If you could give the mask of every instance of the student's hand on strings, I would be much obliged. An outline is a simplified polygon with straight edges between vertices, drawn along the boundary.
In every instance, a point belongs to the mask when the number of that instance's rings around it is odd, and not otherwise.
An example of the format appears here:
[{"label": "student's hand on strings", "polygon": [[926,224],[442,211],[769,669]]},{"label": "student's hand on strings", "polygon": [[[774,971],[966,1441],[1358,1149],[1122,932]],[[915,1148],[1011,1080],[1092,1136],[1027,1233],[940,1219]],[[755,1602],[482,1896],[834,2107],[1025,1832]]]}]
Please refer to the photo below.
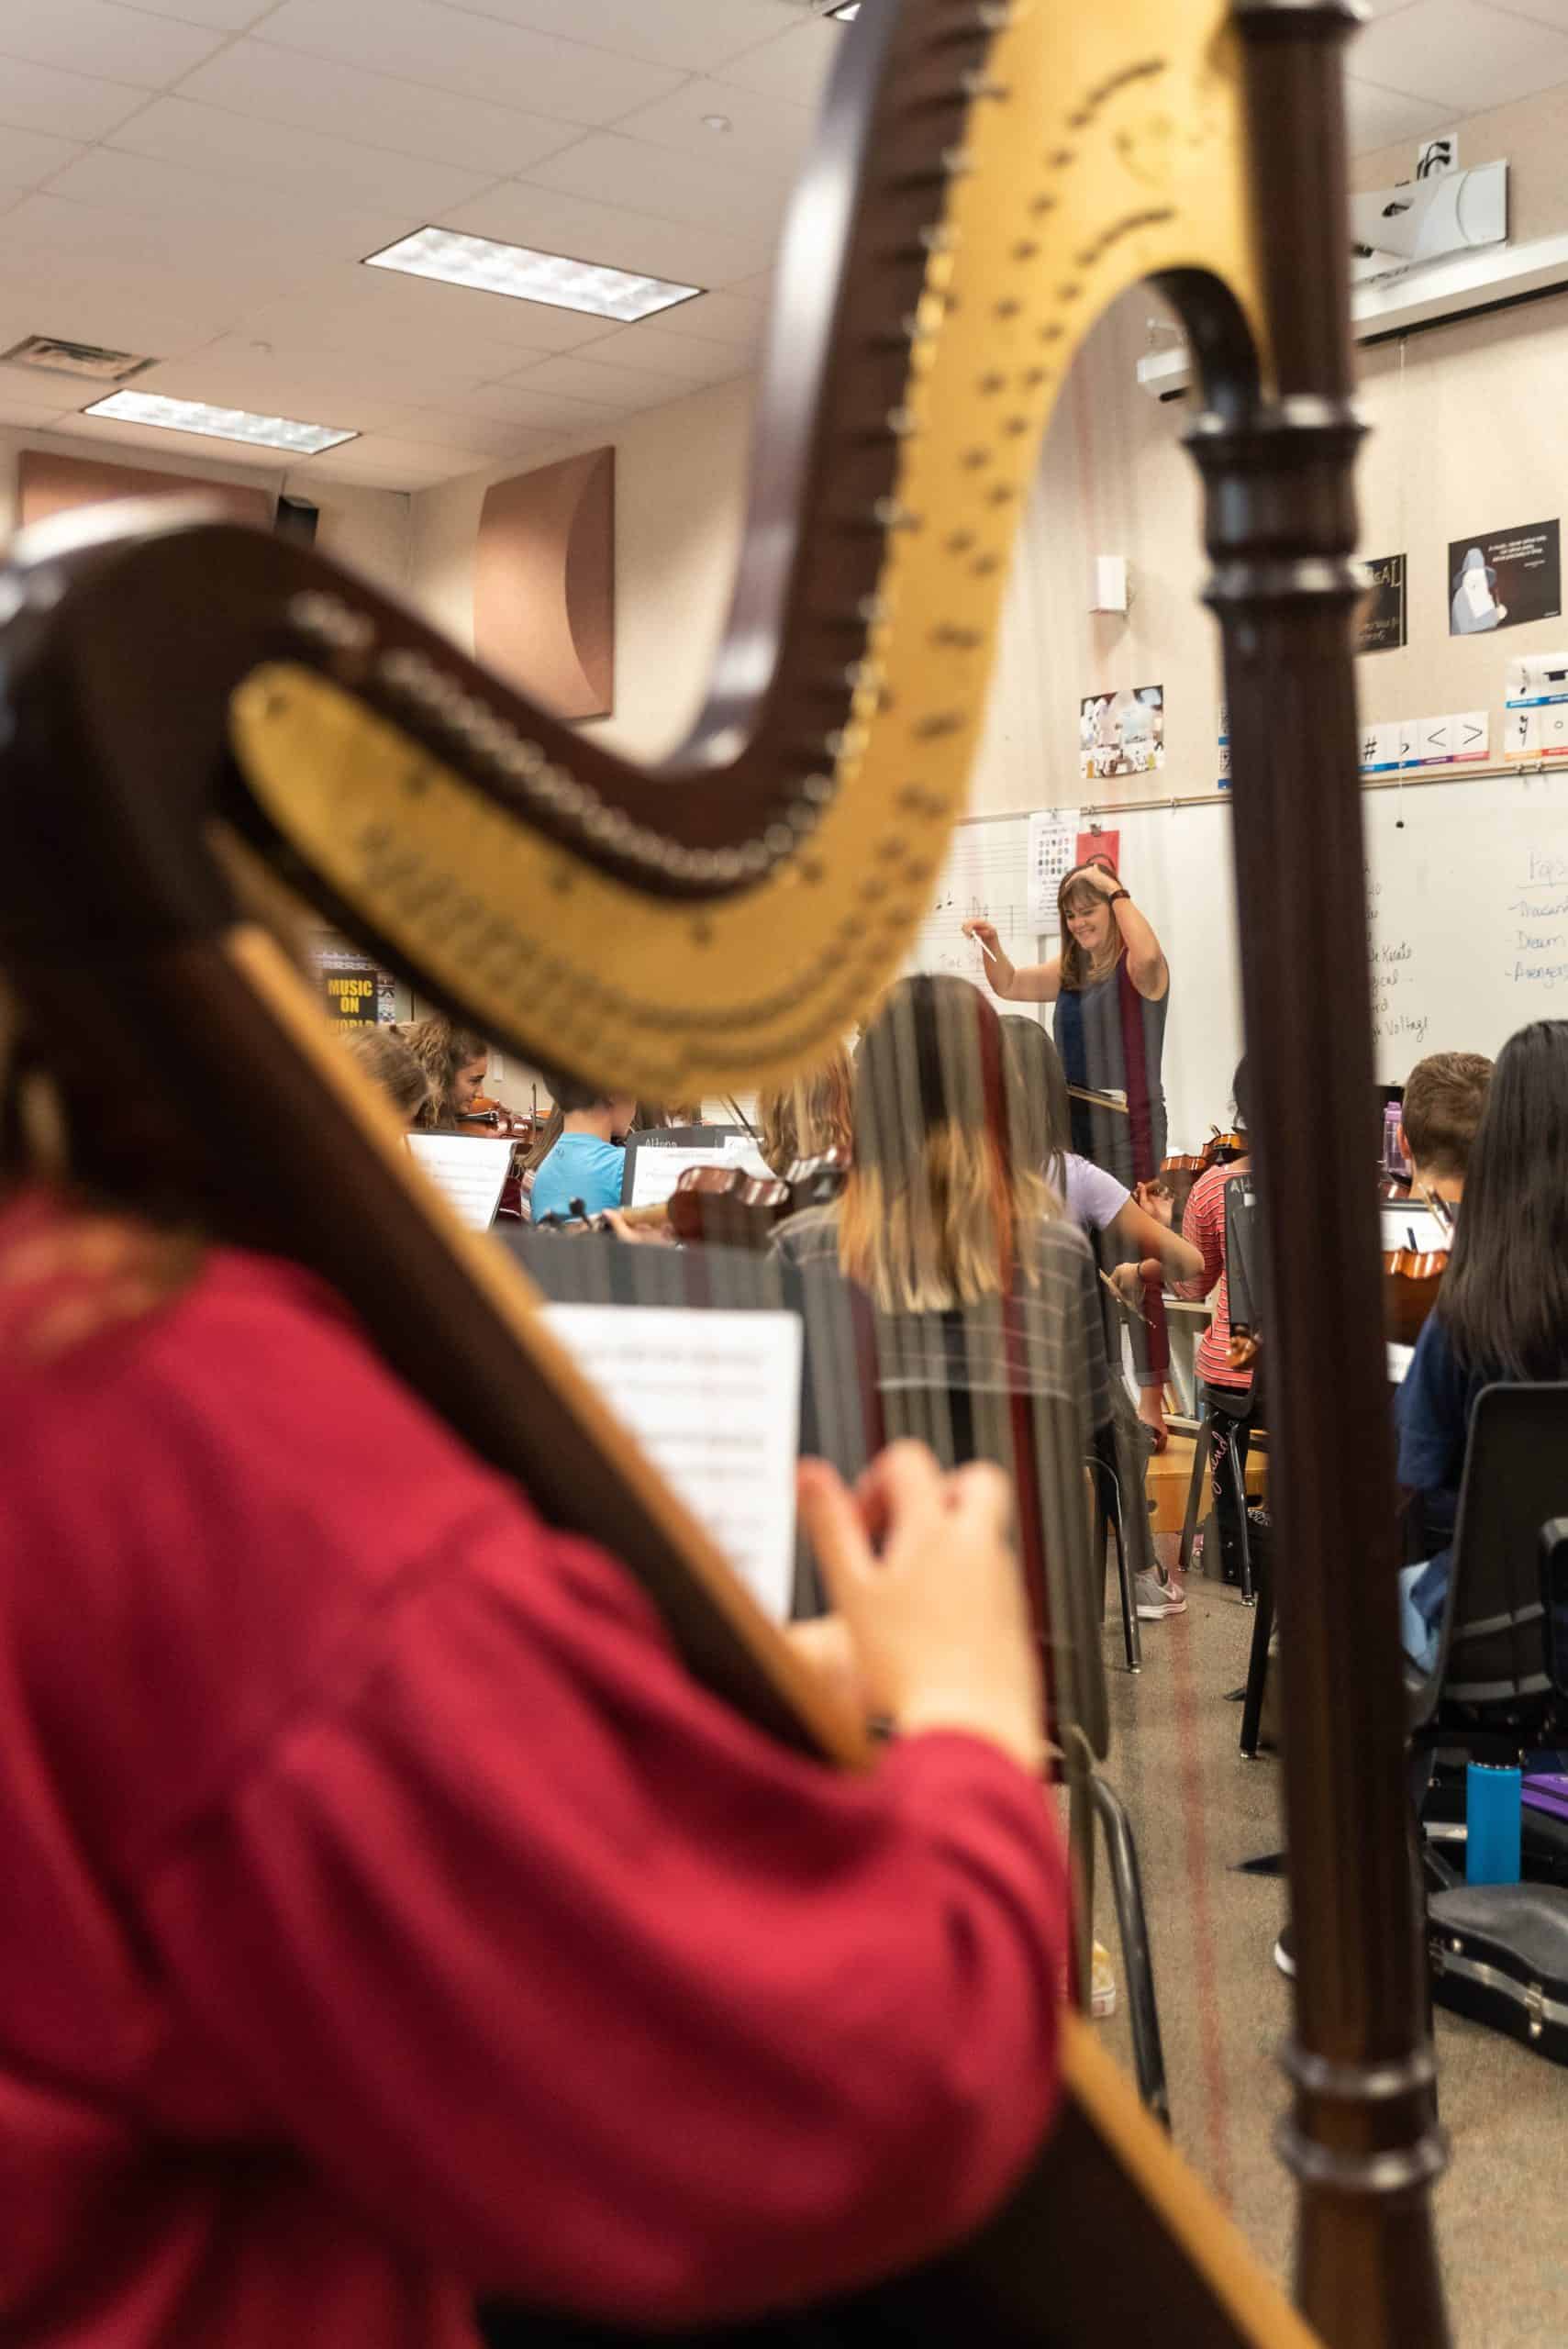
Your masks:
[{"label": "student's hand on strings", "polygon": [[667,1223],[645,1224],[631,1224],[620,1210],[612,1208],[604,1211],[603,1221],[606,1229],[618,1240],[628,1244],[646,1244],[669,1245],[676,1244],[676,1236]]},{"label": "student's hand on strings", "polygon": [[1173,1197],[1170,1190],[1157,1181],[1141,1181],[1135,1186],[1134,1194],[1137,1205],[1169,1229],[1173,1226]]},{"label": "student's hand on strings", "polygon": [[1011,1492],[1000,1470],[979,1462],[945,1475],[925,1446],[903,1441],[878,1455],[851,1495],[833,1468],[819,1461],[803,1461],[797,1475],[802,1521],[821,1567],[829,1597],[853,1643],[864,1708],[906,1732],[956,1729],[988,1738],[1037,1775],[1043,1768],[1042,1688],[1018,1562],[1010,1538]]},{"label": "student's hand on strings", "polygon": [[820,1679],[836,1700],[865,1720],[872,1717],[854,1641],[844,1618],[835,1613],[785,1624],[786,1640]]}]

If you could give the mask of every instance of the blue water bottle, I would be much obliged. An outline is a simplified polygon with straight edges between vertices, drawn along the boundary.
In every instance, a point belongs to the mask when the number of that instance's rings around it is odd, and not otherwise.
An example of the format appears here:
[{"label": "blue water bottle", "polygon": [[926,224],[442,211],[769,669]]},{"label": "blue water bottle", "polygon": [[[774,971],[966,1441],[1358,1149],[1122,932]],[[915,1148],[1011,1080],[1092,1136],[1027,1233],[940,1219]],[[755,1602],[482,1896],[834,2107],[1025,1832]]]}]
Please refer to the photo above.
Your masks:
[{"label": "blue water bottle", "polygon": [[1472,1762],[1466,1771],[1466,1880],[1471,1884],[1518,1884],[1520,1879],[1521,1814],[1521,1773],[1518,1766],[1496,1766]]}]

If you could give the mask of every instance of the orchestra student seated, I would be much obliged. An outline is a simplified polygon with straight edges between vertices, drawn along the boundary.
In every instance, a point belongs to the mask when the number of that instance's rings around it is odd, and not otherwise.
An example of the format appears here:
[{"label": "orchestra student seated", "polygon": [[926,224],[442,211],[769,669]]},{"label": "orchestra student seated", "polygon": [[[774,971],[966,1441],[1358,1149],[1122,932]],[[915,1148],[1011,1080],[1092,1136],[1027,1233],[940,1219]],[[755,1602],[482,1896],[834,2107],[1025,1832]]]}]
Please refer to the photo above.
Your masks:
[{"label": "orchestra student seated", "polygon": [[[1141,1460],[1128,1445],[1137,1420],[1109,1372],[1092,1253],[1083,1234],[1061,1216],[1040,1172],[1016,1155],[1003,1101],[1001,1025],[989,1001],[965,979],[949,975],[906,977],[889,992],[860,1043],[853,1070],[853,1161],[840,1197],[781,1223],[773,1243],[784,1262],[817,1286],[829,1270],[869,1301],[872,1326],[846,1345],[813,1330],[812,1288],[806,1287],[807,1355],[835,1365],[842,1416],[857,1424],[862,1383],[876,1392],[886,1431],[919,1434],[947,1461],[984,1457],[1037,1481],[1049,1554],[1083,1555],[1084,1461],[1104,1443],[1129,1493],[1141,1485]],[[1151,1615],[1179,1611],[1179,1596],[1161,1586],[1146,1549],[1149,1587],[1138,1596]],[[1028,1397],[1033,1458],[1020,1444],[1018,1400]],[[822,1424],[833,1419],[832,1397],[817,1398]],[[862,1383],[840,1366],[853,1358],[868,1375]]]},{"label": "orchestra student seated", "polygon": [[1406,1160],[1412,1165],[1412,1187],[1454,1205],[1462,1198],[1472,1149],[1484,1110],[1493,1073],[1493,1062],[1472,1052],[1443,1052],[1426,1057],[1411,1070],[1404,1090],[1400,1140]]},{"label": "orchestra student seated", "polygon": [[530,1192],[531,1215],[536,1223],[550,1214],[567,1218],[580,1211],[592,1216],[620,1207],[625,1166],[624,1140],[637,1115],[635,1097],[603,1095],[591,1086],[560,1077],[551,1086],[562,1122],[559,1136],[538,1164]]},{"label": "orchestra student seated", "polygon": [[981,1465],[949,1475],[915,1445],[888,1452],[856,1498],[820,1464],[802,1471],[801,1514],[840,1609],[831,1636],[870,1709],[896,1731],[866,1771],[844,1776],[750,1724],[690,1677],[646,1596],[613,1554],[553,1529],[396,1378],[328,1287],[267,1244],[270,1199],[245,1197],[246,1245],[213,1226],[209,1133],[107,1117],[92,1052],[28,1033],[0,1116],[0,1414],[8,1440],[0,1541],[0,1866],[9,1930],[0,1938],[0,2266],[8,2338],[152,2348],[472,2349],[476,2294],[603,2325],[684,2330],[801,2304],[916,2264],[973,2230],[1019,2177],[1055,2104],[1068,1889],[1051,1809],[1042,1793],[1041,1692],[998,1475]]},{"label": "orchestra student seated", "polygon": [[[1250,1153],[1208,1168],[1195,1182],[1187,1201],[1182,1231],[1201,1256],[1201,1273],[1180,1285],[1178,1294],[1194,1300],[1213,1295],[1213,1315],[1195,1351],[1203,1402],[1213,1415],[1210,1435],[1210,1481],[1218,1541],[1220,1578],[1231,1584],[1240,1583],[1241,1537],[1240,1513],[1227,1461],[1228,1441],[1233,1439],[1238,1466],[1243,1479],[1251,1428],[1262,1421],[1262,1395],[1253,1370],[1231,1366],[1229,1282],[1226,1259],[1226,1185],[1251,1171]],[[1240,1061],[1233,1077],[1232,1097],[1237,1126],[1244,1131],[1249,1119],[1246,1059]]]},{"label": "orchestra student seated", "polygon": [[1425,1669],[1434,1656],[1451,1567],[1451,1545],[1471,1414],[1482,1387],[1499,1381],[1546,1381],[1568,1378],[1568,1020],[1537,1022],[1518,1031],[1498,1054],[1464,1176],[1463,1203],[1437,1302],[1421,1330],[1397,1403],[1399,1484],[1416,1497],[1430,1556],[1401,1573],[1402,1633],[1407,1653]]},{"label": "orchestra student seated", "polygon": [[433,1015],[400,1028],[399,1033],[427,1071],[430,1088],[429,1098],[419,1118],[421,1127],[450,1130],[471,1107],[483,1086],[488,1064],[489,1046],[484,1038],[440,1015]]},{"label": "orchestra student seated", "polygon": [[1136,1198],[1115,1175],[1072,1150],[1071,1105],[1063,1066],[1055,1043],[1038,1019],[1009,1013],[1001,1019],[1007,1112],[1014,1128],[1016,1155],[1042,1173],[1070,1220],[1089,1234],[1106,1234],[1115,1262],[1109,1276],[1126,1304],[1139,1309],[1148,1284],[1191,1280],[1203,1269],[1197,1248],[1172,1230],[1169,1197],[1142,1184]]},{"label": "orchestra student seated", "polygon": [[794,1164],[839,1152],[847,1159],[852,1152],[852,1068],[848,1051],[840,1043],[826,1059],[784,1086],[762,1093],[756,1108],[761,1155],[775,1175],[785,1177]]},{"label": "orchestra student seated", "polygon": [[363,1074],[385,1095],[405,1128],[413,1127],[432,1097],[432,1080],[428,1071],[401,1032],[391,1024],[369,1025],[350,1032],[345,1038],[345,1046]]}]

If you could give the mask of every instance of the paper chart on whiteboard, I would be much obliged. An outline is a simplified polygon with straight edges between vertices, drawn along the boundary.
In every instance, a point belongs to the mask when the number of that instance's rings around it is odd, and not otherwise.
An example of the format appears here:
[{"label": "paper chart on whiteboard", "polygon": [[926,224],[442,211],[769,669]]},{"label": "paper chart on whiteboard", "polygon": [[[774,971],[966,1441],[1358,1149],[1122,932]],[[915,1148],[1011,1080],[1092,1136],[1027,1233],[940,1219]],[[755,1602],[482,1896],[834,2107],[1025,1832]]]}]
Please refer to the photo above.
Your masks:
[{"label": "paper chart on whiteboard", "polygon": [[962,822],[956,829],[933,906],[922,926],[908,967],[925,973],[949,972],[984,984],[986,963],[978,943],[963,935],[962,924],[972,918],[994,922],[1005,951],[1015,963],[1031,963],[1039,959],[1038,933],[1030,920],[1029,903],[1029,815]]}]

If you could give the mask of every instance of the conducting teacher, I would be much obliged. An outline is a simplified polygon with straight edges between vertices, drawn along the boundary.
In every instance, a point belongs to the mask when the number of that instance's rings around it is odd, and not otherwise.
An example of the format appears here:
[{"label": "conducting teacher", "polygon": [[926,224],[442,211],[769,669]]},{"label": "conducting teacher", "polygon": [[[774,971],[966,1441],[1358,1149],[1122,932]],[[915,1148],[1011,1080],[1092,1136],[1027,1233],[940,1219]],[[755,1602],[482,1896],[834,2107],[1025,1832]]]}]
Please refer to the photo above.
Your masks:
[{"label": "conducting teacher", "polygon": [[[1073,1147],[1136,1193],[1155,1177],[1166,1152],[1166,1113],[1161,1069],[1171,974],[1158,938],[1106,857],[1095,857],[1067,874],[1059,891],[1061,952],[1040,964],[1017,968],[1007,956],[994,925],[982,919],[964,923],[964,930],[981,944],[989,985],[1004,1000],[1054,1003],[1054,1036],[1070,1087],[1114,1096],[1116,1107],[1098,1105],[1072,1095]],[[1146,1297],[1147,1322],[1131,1325],[1141,1416],[1164,1448],[1162,1396],[1168,1355],[1163,1311],[1157,1291]],[[1144,1192],[1140,1203],[1158,1211],[1157,1199]]]}]

